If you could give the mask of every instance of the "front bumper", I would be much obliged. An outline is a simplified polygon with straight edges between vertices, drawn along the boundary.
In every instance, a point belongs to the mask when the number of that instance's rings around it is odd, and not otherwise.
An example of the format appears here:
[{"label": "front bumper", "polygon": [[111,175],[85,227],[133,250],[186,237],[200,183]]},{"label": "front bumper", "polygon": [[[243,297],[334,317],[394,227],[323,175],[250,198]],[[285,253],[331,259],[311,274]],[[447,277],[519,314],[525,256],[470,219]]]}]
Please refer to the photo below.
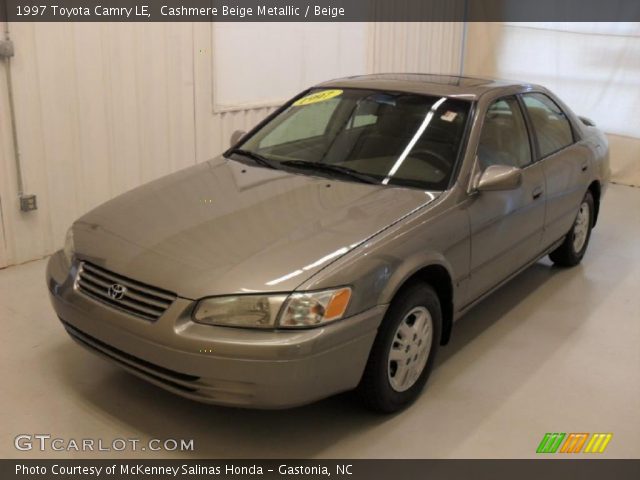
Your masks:
[{"label": "front bumper", "polygon": [[74,288],[75,267],[70,265],[61,251],[49,258],[47,269],[47,282],[53,307],[72,338],[84,346],[150,382],[182,396],[207,403],[256,408],[287,408],[312,402],[339,392],[355,388],[359,382],[378,328],[387,306],[379,306],[359,314],[323,327],[301,330],[267,331],[202,325],[192,322],[190,317],[195,301],[179,297],[157,321],[152,322],[132,316],[86,296]]}]

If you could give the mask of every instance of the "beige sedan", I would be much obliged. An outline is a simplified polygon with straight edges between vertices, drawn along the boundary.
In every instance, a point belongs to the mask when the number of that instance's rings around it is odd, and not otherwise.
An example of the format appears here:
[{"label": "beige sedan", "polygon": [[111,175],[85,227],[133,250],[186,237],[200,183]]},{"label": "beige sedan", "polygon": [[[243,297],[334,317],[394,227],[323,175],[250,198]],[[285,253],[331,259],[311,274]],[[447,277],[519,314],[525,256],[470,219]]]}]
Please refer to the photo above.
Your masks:
[{"label": "beige sedan", "polygon": [[259,408],[284,408],[312,402],[342,391],[357,389],[366,405],[385,413],[401,409],[417,397],[425,385],[439,347],[449,341],[454,322],[480,300],[547,253],[560,266],[575,266],[584,257],[609,176],[607,140],[589,120],[578,117],[550,91],[540,86],[471,78],[428,75],[373,75],[330,81],[300,93],[247,134],[236,134],[233,146],[222,156],[151,182],[105,203],[77,220],[69,230],[65,247],[50,259],[46,277],[54,309],[71,337],[85,347],[150,382],[185,397],[215,404]]}]

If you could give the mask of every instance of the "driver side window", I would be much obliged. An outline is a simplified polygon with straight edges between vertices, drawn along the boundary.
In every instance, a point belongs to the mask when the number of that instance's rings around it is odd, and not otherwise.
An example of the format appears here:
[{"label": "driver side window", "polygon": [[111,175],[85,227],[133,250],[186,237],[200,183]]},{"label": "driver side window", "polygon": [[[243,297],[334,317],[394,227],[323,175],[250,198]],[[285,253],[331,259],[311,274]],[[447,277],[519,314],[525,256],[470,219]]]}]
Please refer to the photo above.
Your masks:
[{"label": "driver side window", "polygon": [[505,165],[521,168],[531,163],[531,152],[527,128],[520,107],[515,97],[497,100],[489,108],[485,117],[477,154],[483,170],[492,165]]}]

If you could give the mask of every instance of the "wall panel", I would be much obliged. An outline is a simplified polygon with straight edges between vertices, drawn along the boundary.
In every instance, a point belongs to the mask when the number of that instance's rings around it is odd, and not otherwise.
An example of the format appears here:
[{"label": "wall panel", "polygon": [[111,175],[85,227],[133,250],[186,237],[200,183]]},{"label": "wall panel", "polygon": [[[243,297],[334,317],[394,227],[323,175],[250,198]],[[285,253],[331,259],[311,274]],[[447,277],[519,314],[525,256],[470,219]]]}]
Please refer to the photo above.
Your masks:
[{"label": "wall panel", "polygon": [[[61,246],[66,230],[74,219],[115,195],[195,162],[195,142],[193,76],[193,26],[189,23],[164,24],[86,23],[25,23],[10,24],[11,36],[15,43],[16,55],[11,61],[18,132],[26,191],[38,195],[38,211],[25,213],[19,211],[12,151],[3,158],[2,200],[4,204],[7,244],[4,264],[18,263],[49,254]],[[8,110],[2,107],[0,121],[8,123]],[[3,151],[12,147],[3,139]],[[2,85],[2,95],[6,95],[6,86]]]},{"label": "wall panel", "polygon": [[213,81],[214,111],[244,110],[248,107],[277,105],[308,86],[333,78],[361,74],[366,71],[367,23],[333,22],[316,22],[214,23],[212,46],[216,53],[212,56],[214,75]]},{"label": "wall panel", "polygon": [[369,70],[373,73],[396,72],[408,72],[442,74],[459,74],[462,66],[462,53],[464,33],[464,22],[409,22],[405,23],[391,22],[370,23],[371,47],[369,54]]},{"label": "wall panel", "polygon": [[[16,258],[27,258],[44,250],[51,238],[49,207],[46,203],[38,210],[27,215],[19,212],[14,155],[9,112],[9,103],[6,76],[7,63],[0,60],[0,199],[2,210],[2,220],[4,260],[0,263],[0,267],[4,265],[14,263]],[[25,125],[20,134],[29,140],[21,143],[22,170],[25,191],[36,191],[48,198],[48,186],[46,178],[44,134],[42,129],[36,39],[32,28],[24,28],[13,38],[16,42],[20,41],[31,54],[27,57],[14,57],[11,63],[14,74],[13,89],[17,97],[23,97],[22,103],[16,106],[19,125],[24,123],[25,118],[35,119]],[[22,77],[19,82],[14,79]]]}]

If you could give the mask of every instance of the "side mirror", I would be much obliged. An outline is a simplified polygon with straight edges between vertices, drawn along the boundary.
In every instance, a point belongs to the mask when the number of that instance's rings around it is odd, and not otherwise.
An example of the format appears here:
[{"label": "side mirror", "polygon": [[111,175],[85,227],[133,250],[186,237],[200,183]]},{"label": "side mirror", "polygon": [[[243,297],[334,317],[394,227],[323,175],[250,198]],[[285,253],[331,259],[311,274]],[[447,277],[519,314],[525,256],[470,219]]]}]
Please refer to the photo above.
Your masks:
[{"label": "side mirror", "polygon": [[241,130],[237,130],[232,133],[232,134],[230,138],[230,146],[232,147],[236,145],[243,138],[246,133],[247,132]]},{"label": "side mirror", "polygon": [[510,190],[518,188],[522,182],[522,170],[516,167],[503,165],[491,165],[484,170],[477,183],[476,188],[479,191],[493,191]]}]

